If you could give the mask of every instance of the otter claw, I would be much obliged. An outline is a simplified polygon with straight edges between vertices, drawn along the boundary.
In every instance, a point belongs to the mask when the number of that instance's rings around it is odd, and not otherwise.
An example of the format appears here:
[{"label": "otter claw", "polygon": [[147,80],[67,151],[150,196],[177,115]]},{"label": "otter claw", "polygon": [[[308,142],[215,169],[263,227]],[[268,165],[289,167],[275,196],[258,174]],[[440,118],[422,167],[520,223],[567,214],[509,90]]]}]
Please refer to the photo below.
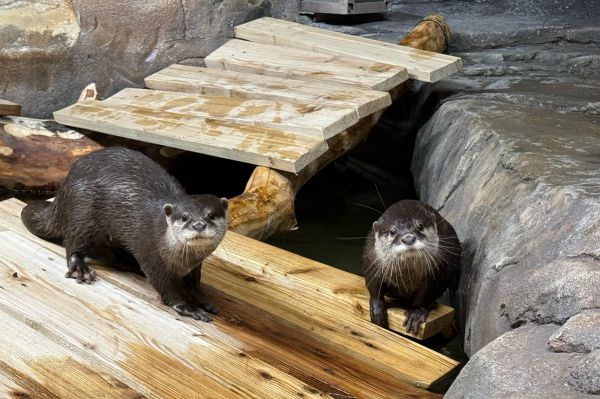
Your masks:
[{"label": "otter claw", "polygon": [[406,328],[407,332],[415,334],[418,333],[420,324],[425,322],[429,313],[427,309],[421,308],[414,309],[410,309],[405,312],[405,319],[403,324]]},{"label": "otter claw", "polygon": [[176,311],[181,315],[194,318],[194,319],[199,320],[205,322],[211,322],[213,319],[213,315],[204,310],[186,303],[179,303],[172,306],[172,308]]},{"label": "otter claw", "polygon": [[85,283],[89,285],[96,280],[96,274],[94,270],[90,268],[86,265],[82,266],[78,265],[70,268],[65,275],[66,278],[75,278],[78,284]]}]

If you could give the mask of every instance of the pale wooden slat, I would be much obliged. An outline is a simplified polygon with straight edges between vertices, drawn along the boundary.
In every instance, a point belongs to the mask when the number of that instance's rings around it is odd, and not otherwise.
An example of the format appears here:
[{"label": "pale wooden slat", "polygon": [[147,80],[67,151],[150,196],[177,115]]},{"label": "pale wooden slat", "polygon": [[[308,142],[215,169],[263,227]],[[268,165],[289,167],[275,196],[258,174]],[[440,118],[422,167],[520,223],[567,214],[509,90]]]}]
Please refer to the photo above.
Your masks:
[{"label": "pale wooden slat", "polygon": [[[229,335],[233,345],[237,342],[243,342],[245,351],[286,373],[301,379],[308,385],[330,394],[335,397],[358,397],[367,399],[392,398],[432,398],[438,396],[403,383],[396,378],[362,366],[332,349],[317,336],[313,341],[306,341],[306,334],[293,325],[288,326],[285,317],[281,319],[253,308],[249,305],[229,297],[223,302],[211,291],[211,299],[216,300],[221,309],[221,316],[213,323],[224,334]],[[104,268],[94,264],[99,277],[147,302],[158,303],[158,297],[156,293],[142,277],[135,275]],[[20,222],[19,214],[24,204],[16,200],[0,201],[0,229],[9,229],[50,250],[61,258],[65,249],[31,235]],[[188,318],[182,318],[182,322],[193,325],[197,323]]]},{"label": "pale wooden slat", "polygon": [[322,81],[316,82],[287,79],[192,66],[174,64],[162,70],[145,78],[145,83],[148,88],[160,90],[183,92],[225,97],[294,101],[303,102],[307,104],[324,104],[342,107],[351,107],[356,110],[358,118],[362,118],[383,109],[391,104],[391,97],[387,92],[363,89],[356,87],[350,90],[346,87]]},{"label": "pale wooden slat", "polygon": [[292,102],[288,101],[252,99],[244,99],[232,97],[214,96],[207,96],[166,91],[126,88],[102,102],[106,104],[129,105],[155,110],[158,117],[163,112],[172,112],[217,121],[223,121],[258,127],[266,127],[326,139],[339,133],[358,122],[358,117],[353,108],[318,104],[304,104],[296,101]]},{"label": "pale wooden slat", "polygon": [[[46,335],[60,340],[61,344],[76,348],[117,368],[137,385],[142,386],[159,397],[238,397],[254,398],[273,397],[328,397],[317,390],[306,392],[304,384],[244,352],[243,345],[223,335],[214,324],[196,322],[192,325],[187,323],[178,323],[175,315],[163,311],[100,279],[91,286],[77,284],[63,277],[65,260],[12,231],[0,232],[0,277],[4,291],[0,296],[0,307],[8,308],[25,320],[35,320]],[[18,272],[19,278],[9,277]]]},{"label": "pale wooden slat", "polygon": [[0,115],[8,115],[19,116],[21,113],[21,105],[7,100],[0,99]]},{"label": "pale wooden slat", "polygon": [[236,37],[257,42],[313,51],[321,53],[355,57],[375,62],[386,63],[401,66],[406,68],[411,78],[429,82],[435,82],[460,70],[462,66],[462,60],[458,57],[426,51],[384,42],[308,26],[297,23],[265,17],[240,25],[235,28]]},{"label": "pale wooden slat", "polygon": [[297,173],[305,166],[327,150],[326,142],[316,138],[269,128],[260,128],[223,121],[209,120],[172,112],[157,112],[141,107],[118,105],[113,105],[99,101],[89,100],[55,112],[54,117],[60,123],[71,126],[196,152]]},{"label": "pale wooden slat", "polygon": [[408,72],[402,67],[345,56],[331,55],[233,39],[203,59],[208,67],[298,80],[334,82],[340,84],[357,86],[361,88],[389,91],[408,79]]},{"label": "pale wooden slat", "polygon": [[[353,314],[365,320],[370,320],[369,311],[369,295],[365,285],[364,278],[271,246],[248,238],[232,232],[228,232],[224,245],[215,252],[216,256],[228,262],[247,265],[249,273],[267,273],[271,278],[280,280],[281,284],[301,290],[316,301],[328,301],[328,307],[344,313]],[[388,319],[391,329],[418,339],[426,339],[439,333],[453,324],[454,310],[450,306],[438,304],[431,311],[426,323],[421,323],[417,334],[407,333],[403,325],[405,319],[404,310],[397,308],[388,308]]]}]

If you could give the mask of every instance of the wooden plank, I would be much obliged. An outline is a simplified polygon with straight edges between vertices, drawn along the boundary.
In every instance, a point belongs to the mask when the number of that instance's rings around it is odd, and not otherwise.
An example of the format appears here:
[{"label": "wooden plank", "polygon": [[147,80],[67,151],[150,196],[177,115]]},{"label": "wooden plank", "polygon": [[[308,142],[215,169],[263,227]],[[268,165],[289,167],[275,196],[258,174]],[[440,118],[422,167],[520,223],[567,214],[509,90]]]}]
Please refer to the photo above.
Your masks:
[{"label": "wooden plank", "polygon": [[19,116],[21,113],[21,105],[7,100],[0,99],[0,115],[8,115]]},{"label": "wooden plank", "polygon": [[408,79],[408,74],[404,68],[380,62],[374,62],[353,57],[335,55],[331,55],[233,39],[222,46],[206,57],[204,61],[209,68],[223,69],[290,79],[312,81],[328,81],[368,89],[387,91],[391,90]]},{"label": "wooden plank", "polygon": [[327,148],[326,142],[317,138],[297,134],[276,129],[254,127],[225,121],[209,120],[172,112],[157,112],[141,107],[112,104],[89,100],[55,112],[54,117],[60,123],[71,126],[196,152],[297,173],[309,162],[325,152]]},{"label": "wooden plank", "polygon": [[265,76],[183,65],[174,64],[144,79],[148,88],[160,90],[193,93],[214,96],[222,96],[238,98],[249,98],[303,102],[309,104],[324,104],[345,107],[351,107],[356,110],[359,119],[383,109],[391,104],[391,97],[387,92],[363,89],[356,87],[350,90],[346,87],[322,81],[317,82],[307,81],[302,81]]},{"label": "wooden plank", "polygon": [[209,120],[230,122],[245,125],[278,129],[324,139],[331,137],[343,131],[358,122],[358,116],[353,108],[318,104],[306,104],[295,101],[293,102],[276,100],[246,99],[232,97],[210,96],[164,91],[130,88],[126,88],[102,102],[113,105],[128,105],[146,108],[155,111],[157,116],[164,112],[170,112],[188,115]]},{"label": "wooden plank", "polygon": [[[59,340],[63,345],[76,348],[97,360],[111,365],[120,376],[132,382],[132,386],[141,386],[158,397],[238,397],[253,398],[276,397],[330,397],[315,389],[307,392],[303,383],[245,352],[243,345],[222,333],[214,324],[196,322],[192,324],[176,322],[177,317],[100,279],[92,286],[80,285],[64,279],[65,258],[61,258],[16,233],[6,231],[0,233],[0,276],[3,290],[0,296],[0,306],[11,310],[13,317],[21,317],[25,320],[34,320],[45,335]],[[36,347],[31,349],[34,354],[42,349]],[[19,278],[12,277],[16,272]]]},{"label": "wooden plank", "polygon": [[[406,384],[396,378],[392,378],[373,369],[363,367],[337,352],[317,339],[311,339],[294,325],[230,296],[225,295],[208,287],[207,295],[221,308],[221,313],[213,323],[218,330],[232,339],[234,343],[243,343],[244,352],[303,382],[306,390],[316,389],[337,398],[352,397],[367,399],[392,398],[438,398],[439,396]],[[147,302],[158,303],[158,295],[141,276],[121,272],[94,264],[99,278]],[[15,232],[51,250],[53,254],[63,257],[65,249],[30,235],[17,218],[24,203],[16,200],[0,201],[0,230],[5,226],[10,226]],[[182,317],[181,322],[194,326],[196,322]]]},{"label": "wooden plank", "polygon": [[462,60],[458,57],[426,51],[370,39],[308,26],[292,22],[266,17],[263,17],[235,27],[235,37],[256,42],[313,51],[321,53],[355,57],[373,62],[392,64],[406,68],[410,78],[430,82],[435,82],[460,70],[462,66]]}]

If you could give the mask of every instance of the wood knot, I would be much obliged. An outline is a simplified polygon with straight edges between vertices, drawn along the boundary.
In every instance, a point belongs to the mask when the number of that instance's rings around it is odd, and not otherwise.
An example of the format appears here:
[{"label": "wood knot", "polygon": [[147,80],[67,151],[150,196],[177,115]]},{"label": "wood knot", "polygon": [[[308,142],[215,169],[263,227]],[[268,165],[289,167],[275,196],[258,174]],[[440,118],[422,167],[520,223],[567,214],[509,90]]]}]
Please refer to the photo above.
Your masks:
[{"label": "wood knot", "polygon": [[273,378],[268,372],[260,370],[259,373],[262,378],[266,380],[271,380]]}]

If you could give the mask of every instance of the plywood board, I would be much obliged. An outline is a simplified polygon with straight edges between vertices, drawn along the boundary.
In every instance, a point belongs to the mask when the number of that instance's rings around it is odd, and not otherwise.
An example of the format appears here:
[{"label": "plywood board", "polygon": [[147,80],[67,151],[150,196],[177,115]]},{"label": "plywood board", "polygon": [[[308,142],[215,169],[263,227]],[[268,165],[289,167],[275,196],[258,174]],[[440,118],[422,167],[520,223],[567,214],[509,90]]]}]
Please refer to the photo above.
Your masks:
[{"label": "plywood board", "polygon": [[324,81],[302,81],[223,70],[174,64],[144,79],[148,88],[160,90],[181,92],[246,99],[261,99],[300,102],[307,104],[323,104],[341,107],[350,107],[356,110],[358,118],[365,117],[383,109],[391,104],[391,97],[387,92],[364,89],[355,87],[351,89],[343,85],[338,85]]},{"label": "plywood board", "polygon": [[213,68],[299,80],[335,82],[339,84],[352,85],[362,88],[386,91],[391,90],[408,79],[408,74],[403,67],[395,66],[381,62],[375,62],[352,57],[326,54],[233,39],[223,45],[204,59],[205,63],[209,68]]},{"label": "plywood board", "polygon": [[314,104],[290,101],[255,99],[249,99],[221,96],[209,96],[168,91],[127,88],[105,100],[104,104],[127,105],[146,108],[155,112],[158,117],[162,112],[171,112],[216,121],[232,122],[237,124],[278,129],[323,139],[329,138],[343,131],[358,122],[358,116],[353,108],[321,104]]},{"label": "plywood board", "polygon": [[89,100],[55,112],[54,117],[60,123],[71,126],[196,152],[297,173],[310,162],[327,150],[327,143],[320,139],[277,129],[255,127],[226,121],[210,120],[180,113],[163,111],[159,112],[147,108],[120,104],[113,104],[93,100]]},{"label": "plywood board", "polygon": [[293,48],[327,54],[355,57],[373,62],[390,64],[406,68],[411,78],[429,82],[435,82],[460,70],[462,66],[461,59],[453,56],[426,51],[347,34],[331,31],[273,18],[265,17],[235,27],[235,37],[265,44],[281,46],[286,49]]},{"label": "plywood board", "polygon": [[8,115],[19,116],[21,113],[21,105],[7,100],[0,99],[0,116],[4,115]]}]

